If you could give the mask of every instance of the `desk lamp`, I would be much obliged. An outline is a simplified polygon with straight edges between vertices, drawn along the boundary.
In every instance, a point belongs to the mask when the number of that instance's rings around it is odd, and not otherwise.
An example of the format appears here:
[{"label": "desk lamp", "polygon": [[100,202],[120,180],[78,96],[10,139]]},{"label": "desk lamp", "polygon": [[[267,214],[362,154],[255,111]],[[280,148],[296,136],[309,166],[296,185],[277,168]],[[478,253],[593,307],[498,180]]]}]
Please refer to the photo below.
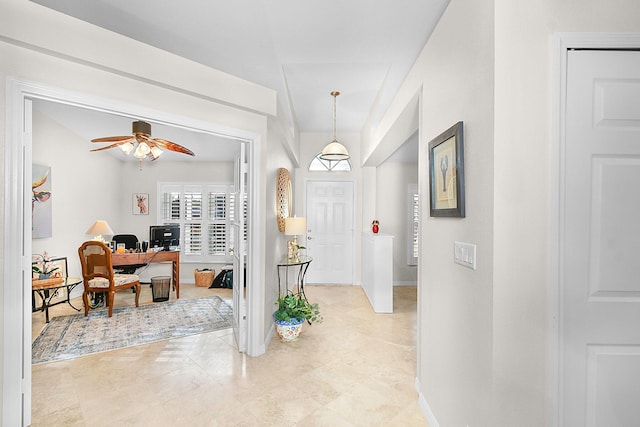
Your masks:
[{"label": "desk lamp", "polygon": [[106,243],[105,238],[104,240],[103,235],[113,235],[114,233],[113,231],[105,220],[97,220],[86,232],[86,234],[96,236],[92,240],[100,241],[101,242]]},{"label": "desk lamp", "polygon": [[299,258],[298,256],[299,246],[297,240],[297,236],[305,234],[306,228],[306,219],[302,217],[292,217],[288,218],[285,218],[285,227],[284,234],[287,235],[294,236],[288,243],[288,251],[287,260],[291,262],[298,262]]}]

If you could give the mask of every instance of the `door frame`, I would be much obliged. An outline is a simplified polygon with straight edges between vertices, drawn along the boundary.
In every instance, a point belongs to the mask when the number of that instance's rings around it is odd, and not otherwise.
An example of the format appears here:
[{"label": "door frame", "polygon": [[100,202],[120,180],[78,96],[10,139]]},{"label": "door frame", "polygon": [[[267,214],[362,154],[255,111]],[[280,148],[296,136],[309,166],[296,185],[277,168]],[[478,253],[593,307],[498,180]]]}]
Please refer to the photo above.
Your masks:
[{"label": "door frame", "polygon": [[563,417],[562,384],[560,380],[563,374],[562,369],[564,331],[562,321],[564,313],[561,289],[563,285],[564,267],[560,257],[565,246],[565,233],[562,224],[564,195],[563,191],[564,179],[563,173],[564,155],[566,144],[566,104],[568,51],[572,49],[618,49],[623,50],[640,49],[640,33],[555,33],[553,37],[552,86],[552,112],[550,166],[550,225],[549,332],[549,394],[552,407],[549,411],[548,426],[561,426]]},{"label": "door frame", "polygon": [[[264,212],[259,204],[263,191],[260,179],[262,175],[262,143],[260,135],[245,130],[220,126],[216,124],[127,103],[111,100],[8,76],[5,81],[6,93],[6,125],[4,154],[5,168],[4,172],[5,188],[3,264],[2,282],[3,298],[2,388],[3,394],[1,425],[17,425],[16,422],[30,424],[31,400],[31,319],[30,298],[31,288],[27,289],[27,273],[30,264],[31,244],[30,233],[25,232],[31,228],[31,215],[24,202],[27,189],[23,178],[26,168],[22,162],[29,164],[32,159],[30,142],[24,134],[32,130],[22,130],[25,117],[24,105],[30,99],[41,99],[111,113],[125,113],[143,118],[148,117],[164,123],[228,136],[248,142],[248,217],[259,219]],[[259,220],[249,220],[249,243],[247,247],[247,355],[254,356],[264,353],[263,327],[264,293],[261,286],[250,286],[251,283],[261,283],[260,267],[263,254],[260,245]],[[22,287],[14,285],[22,282]]]}]

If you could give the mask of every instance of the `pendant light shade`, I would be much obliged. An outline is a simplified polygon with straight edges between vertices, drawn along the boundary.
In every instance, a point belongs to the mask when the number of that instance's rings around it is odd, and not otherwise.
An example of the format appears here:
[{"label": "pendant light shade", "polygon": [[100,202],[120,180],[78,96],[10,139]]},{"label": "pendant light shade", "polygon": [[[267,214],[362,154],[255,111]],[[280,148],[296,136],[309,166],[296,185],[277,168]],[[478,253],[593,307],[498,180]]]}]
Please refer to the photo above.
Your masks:
[{"label": "pendant light shade", "polygon": [[349,154],[346,148],[340,143],[334,139],[331,143],[327,144],[322,151],[320,158],[324,160],[334,161],[345,160],[349,159]]},{"label": "pendant light shade", "polygon": [[328,144],[324,147],[319,157],[323,160],[332,161],[337,161],[346,160],[350,158],[350,156],[345,146],[338,142],[336,135],[336,97],[341,93],[338,91],[334,91],[330,93],[334,98],[334,131],[333,140]]}]

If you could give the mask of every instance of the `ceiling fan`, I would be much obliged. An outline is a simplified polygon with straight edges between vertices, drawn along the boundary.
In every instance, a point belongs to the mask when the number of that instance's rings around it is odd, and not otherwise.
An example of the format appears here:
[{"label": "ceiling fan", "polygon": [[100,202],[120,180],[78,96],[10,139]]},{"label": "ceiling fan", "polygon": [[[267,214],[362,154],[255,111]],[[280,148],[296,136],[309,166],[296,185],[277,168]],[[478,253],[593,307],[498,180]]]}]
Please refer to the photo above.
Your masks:
[{"label": "ceiling fan", "polygon": [[194,156],[193,152],[187,148],[170,141],[158,138],[151,138],[151,125],[143,121],[134,121],[132,124],[132,135],[126,136],[115,136],[92,139],[91,142],[103,143],[110,142],[114,143],[104,147],[90,150],[93,151],[99,151],[108,149],[118,147],[128,156],[133,150],[133,156],[137,158],[141,163],[143,159],[148,158],[153,161],[159,158],[163,153],[162,149],[173,151],[189,155]]}]

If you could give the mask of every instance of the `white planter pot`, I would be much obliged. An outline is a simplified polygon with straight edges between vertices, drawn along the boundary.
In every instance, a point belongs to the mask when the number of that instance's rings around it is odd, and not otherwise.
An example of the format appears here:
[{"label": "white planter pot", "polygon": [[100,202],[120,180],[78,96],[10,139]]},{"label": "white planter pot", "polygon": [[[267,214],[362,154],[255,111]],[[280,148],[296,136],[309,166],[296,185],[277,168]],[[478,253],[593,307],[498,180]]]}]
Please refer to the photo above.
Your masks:
[{"label": "white planter pot", "polygon": [[296,340],[300,334],[302,330],[302,326],[304,322],[304,319],[296,323],[288,323],[276,321],[276,332],[283,342],[288,342]]}]

